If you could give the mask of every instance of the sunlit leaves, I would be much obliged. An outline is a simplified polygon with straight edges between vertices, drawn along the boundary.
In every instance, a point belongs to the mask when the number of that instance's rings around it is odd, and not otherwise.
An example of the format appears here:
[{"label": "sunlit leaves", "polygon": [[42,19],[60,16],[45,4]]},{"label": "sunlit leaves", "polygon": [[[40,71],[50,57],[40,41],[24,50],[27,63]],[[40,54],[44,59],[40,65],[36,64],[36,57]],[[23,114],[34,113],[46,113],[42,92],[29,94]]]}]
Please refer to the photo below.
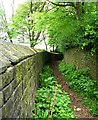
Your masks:
[{"label": "sunlit leaves", "polygon": [[54,45],[59,47],[61,46],[62,48],[66,48],[67,43],[68,44],[72,44],[72,42],[77,44],[78,39],[77,35],[79,34],[75,35],[79,28],[78,21],[76,20],[73,12],[71,13],[70,13],[64,8],[60,8],[56,7],[58,8],[53,9],[50,11],[46,13],[47,12],[39,13],[34,14],[35,20],[35,30],[47,30],[49,35],[49,43],[50,45]]},{"label": "sunlit leaves", "polygon": [[63,7],[56,7],[52,9],[47,12],[38,13],[34,14],[35,22],[35,30],[38,31],[43,31],[47,30],[49,38],[48,39],[48,43],[57,47],[61,51],[65,51],[63,50],[74,46],[75,46],[83,44],[89,45],[89,44],[91,41],[94,45],[95,47],[95,40],[98,35],[97,36],[97,31],[98,27],[96,26],[98,26],[96,21],[97,21],[96,13],[97,13],[96,7],[96,3],[85,3],[83,6],[80,2],[80,10],[82,11],[83,8],[83,14],[82,12],[79,20],[76,19],[75,9],[74,9],[71,7],[61,8]]},{"label": "sunlit leaves", "polygon": [[98,48],[97,45],[98,31],[98,24],[97,20],[98,22],[97,14],[96,3],[85,3],[84,8],[85,10],[85,14],[83,14],[83,19],[82,17],[81,25],[83,30],[82,35],[84,36],[82,36],[84,40],[83,44],[84,48],[85,46],[89,46],[89,44],[92,44],[93,45],[90,49],[94,54],[97,48]]}]

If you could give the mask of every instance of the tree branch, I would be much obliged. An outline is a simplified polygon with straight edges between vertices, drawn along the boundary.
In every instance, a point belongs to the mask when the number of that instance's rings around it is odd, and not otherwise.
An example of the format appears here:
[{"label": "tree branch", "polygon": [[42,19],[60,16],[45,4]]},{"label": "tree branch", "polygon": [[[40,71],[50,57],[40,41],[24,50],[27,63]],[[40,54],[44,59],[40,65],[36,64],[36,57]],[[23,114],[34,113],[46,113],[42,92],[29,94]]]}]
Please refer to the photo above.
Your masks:
[{"label": "tree branch", "polygon": [[38,32],[35,39],[33,39],[37,41],[41,33],[41,32],[42,31]]},{"label": "tree branch", "polygon": [[70,6],[75,7],[73,3],[71,2],[63,2],[67,4],[58,4],[53,2],[49,0],[46,0],[49,2],[54,5],[63,7]]},{"label": "tree branch", "polygon": [[47,2],[44,2],[40,10],[38,11],[41,12],[42,12],[43,9],[46,3]]}]

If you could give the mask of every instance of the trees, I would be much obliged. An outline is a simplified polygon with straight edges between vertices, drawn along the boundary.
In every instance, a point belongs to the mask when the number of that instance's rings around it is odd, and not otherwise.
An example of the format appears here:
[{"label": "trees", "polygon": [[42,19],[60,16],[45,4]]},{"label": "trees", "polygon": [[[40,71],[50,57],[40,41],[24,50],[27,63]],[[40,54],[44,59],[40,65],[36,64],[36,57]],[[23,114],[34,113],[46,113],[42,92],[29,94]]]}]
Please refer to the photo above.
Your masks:
[{"label": "trees", "polygon": [[49,0],[48,0],[51,4],[56,6],[56,7],[52,9],[52,10],[48,12],[36,13],[34,17],[35,17],[35,29],[38,30],[46,30],[49,37],[49,43],[50,45],[54,45],[61,51],[65,51],[63,50],[71,47],[76,46],[78,45],[83,47],[82,48],[86,47],[88,45],[91,50],[91,51],[95,52],[97,47],[96,45],[98,33],[97,34],[98,26],[98,22],[96,14],[97,10],[96,7],[96,3],[92,3],[76,2],[77,3],[73,2],[74,3],[64,2],[54,3]]},{"label": "trees", "polygon": [[34,31],[34,23],[32,17],[31,19],[31,14],[32,14],[36,11],[37,11],[41,12],[43,9],[45,5],[45,3],[36,2],[32,2],[32,0],[30,2],[28,1],[20,5],[17,10],[15,14],[14,15],[13,19],[12,20],[12,30],[14,31],[13,33],[13,37],[18,36],[20,36],[20,39],[24,39],[25,38],[29,40],[30,40],[31,46],[32,47],[34,47],[37,43],[37,41],[40,35],[40,32],[38,32],[38,33]]},{"label": "trees", "polygon": [[[66,8],[66,7],[58,7],[62,5],[63,4],[54,4],[57,5],[56,7],[52,9],[49,12],[45,13],[47,12],[38,13],[34,14],[35,20],[36,21],[35,24],[35,30],[38,30],[47,31],[47,32],[49,39],[48,38],[49,42],[49,46],[50,45],[54,46],[53,45],[58,49],[60,50],[58,51],[63,51],[69,47],[71,47],[77,45],[77,43],[79,39],[78,38],[78,34],[74,34],[79,30],[79,24],[75,16],[75,12],[73,11],[74,7],[70,6]],[[66,6],[66,4],[64,5]],[[73,5],[72,3],[71,5]]]},{"label": "trees", "polygon": [[85,14],[84,14],[82,19],[81,26],[83,30],[83,36],[82,37],[84,42],[83,43],[83,47],[89,47],[87,48],[91,49],[92,52],[96,52],[96,51],[98,48],[98,41],[97,43],[98,39],[97,41],[98,37],[98,20],[97,16],[96,12],[97,14],[96,3],[85,3],[84,7],[85,11]]},{"label": "trees", "polygon": [[31,0],[20,5],[15,13],[12,18],[12,22],[10,26],[10,37],[17,37],[18,35],[18,39],[26,39],[30,40],[31,47],[33,47],[38,43],[40,42],[39,38],[43,33],[44,37],[46,33],[48,37],[48,44],[55,47],[58,51],[63,51],[71,47],[78,46],[78,45],[83,47],[81,48],[85,48],[86,46],[90,46],[90,47],[93,52],[96,51],[97,45],[97,40],[98,36],[97,32],[98,28],[97,15],[96,13],[98,13],[96,8],[97,2],[96,3],[72,2],[53,2],[50,0],[45,1],[47,2],[35,2]]}]

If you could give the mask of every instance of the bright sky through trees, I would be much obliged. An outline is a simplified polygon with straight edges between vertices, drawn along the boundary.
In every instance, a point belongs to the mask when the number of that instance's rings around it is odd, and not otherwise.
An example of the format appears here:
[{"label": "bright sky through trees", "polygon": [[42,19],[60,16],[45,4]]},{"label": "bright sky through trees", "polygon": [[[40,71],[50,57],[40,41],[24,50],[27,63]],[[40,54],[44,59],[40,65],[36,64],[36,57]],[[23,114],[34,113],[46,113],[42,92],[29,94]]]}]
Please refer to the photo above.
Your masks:
[{"label": "bright sky through trees", "polygon": [[[2,0],[4,3],[5,10],[6,14],[0,13],[4,15],[5,15],[5,20],[2,19],[3,27],[2,27],[6,33],[7,32],[8,35],[11,41],[16,38],[15,37],[19,40],[19,39],[23,41],[20,42],[25,42],[25,39],[30,41],[31,48],[32,47],[33,47],[40,42],[41,42],[40,37],[42,34],[42,41],[43,39],[47,49],[46,38],[48,38],[48,45],[49,45],[54,48],[55,46],[58,52],[63,52],[71,47],[75,47],[76,46],[81,45],[82,48],[86,47],[87,45],[90,46],[91,51],[94,52],[97,50],[97,30],[97,23],[98,25],[97,15],[98,9],[97,11],[96,7],[98,4],[98,2],[87,2],[84,0],[85,2],[77,2],[77,0],[73,0],[73,2],[52,2],[55,0],[46,0],[46,2],[40,2],[43,0],[36,0],[36,3],[35,0],[20,0],[10,0],[7,4],[6,0]],[[7,13],[7,18],[11,17],[10,22],[6,20],[6,15]],[[22,4],[19,7],[18,6],[18,4]],[[63,0],[66,1],[71,1],[69,0]],[[12,11],[16,11],[15,15],[14,12]],[[58,1],[60,0],[56,0],[54,1]],[[18,7],[17,12],[16,10]],[[48,37],[44,36],[47,35]]]},{"label": "bright sky through trees", "polygon": [[[0,3],[3,1],[3,3],[7,17],[8,20],[11,16],[12,14],[12,6],[13,0],[4,0],[0,0]],[[14,0],[14,10],[16,10],[17,9],[19,4],[23,3],[25,0]]]},{"label": "bright sky through trees", "polygon": [[[7,16],[7,18],[11,17],[12,11],[12,6],[13,0],[1,0],[0,1],[1,4],[1,1],[3,1],[3,2]],[[23,3],[23,2],[27,0],[14,0],[14,9],[16,10],[17,9],[19,4]],[[92,2],[92,1],[95,2],[98,0],[84,0],[86,3],[87,1]],[[32,0],[35,1],[46,1],[44,0]],[[58,0],[52,0],[55,1],[60,1]],[[68,0],[69,2],[73,0]],[[63,1],[65,0],[61,0]],[[79,0],[81,1],[83,0]],[[78,0],[76,0],[76,1],[77,1]]]}]

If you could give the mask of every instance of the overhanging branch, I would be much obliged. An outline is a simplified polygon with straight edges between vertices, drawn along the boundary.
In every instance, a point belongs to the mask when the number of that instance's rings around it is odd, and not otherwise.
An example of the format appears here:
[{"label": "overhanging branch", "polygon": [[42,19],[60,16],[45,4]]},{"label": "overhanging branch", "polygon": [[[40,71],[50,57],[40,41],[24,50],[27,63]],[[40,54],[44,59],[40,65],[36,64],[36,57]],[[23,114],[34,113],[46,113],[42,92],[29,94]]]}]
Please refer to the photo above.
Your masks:
[{"label": "overhanging branch", "polygon": [[46,0],[49,2],[54,5],[63,7],[70,6],[75,7],[73,3],[71,2],[64,2],[64,4],[58,4],[53,2],[49,0]]}]

